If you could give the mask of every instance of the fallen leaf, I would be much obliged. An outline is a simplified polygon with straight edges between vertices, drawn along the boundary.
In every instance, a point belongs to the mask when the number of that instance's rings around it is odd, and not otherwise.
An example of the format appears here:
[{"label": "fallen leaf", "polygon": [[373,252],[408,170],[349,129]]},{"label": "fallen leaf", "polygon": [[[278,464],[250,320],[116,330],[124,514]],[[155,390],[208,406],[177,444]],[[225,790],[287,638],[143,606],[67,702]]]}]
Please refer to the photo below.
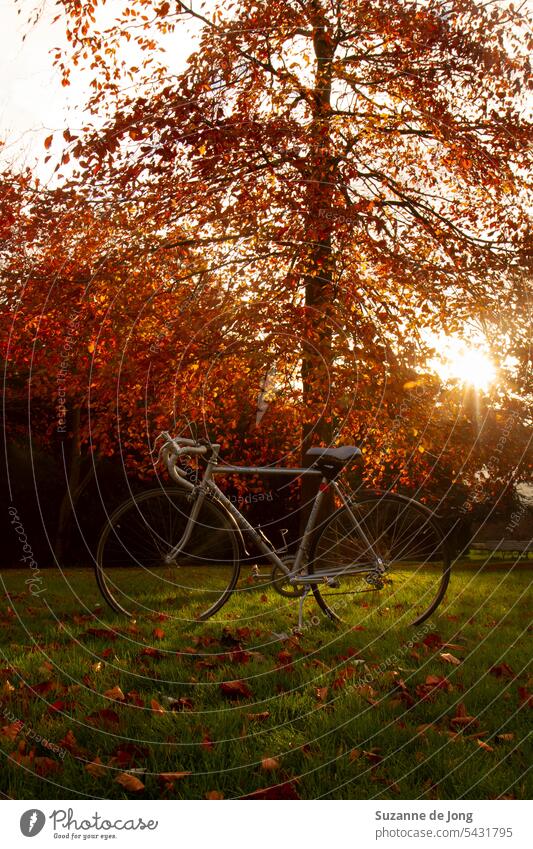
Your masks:
[{"label": "fallen leaf", "polygon": [[[241,648],[229,653],[229,659],[231,663],[236,664],[247,664],[251,659],[253,655]],[[213,667],[216,664],[212,664]]]},{"label": "fallen leaf", "polygon": [[124,742],[116,746],[113,752],[113,762],[121,768],[125,769],[136,766],[139,762],[146,761],[149,755],[149,749],[132,742]]},{"label": "fallen leaf", "polygon": [[282,800],[298,799],[300,798],[295,789],[293,782],[288,781],[277,785],[255,791],[240,798],[243,800],[253,799],[260,800]]},{"label": "fallen leaf", "polygon": [[421,642],[427,647],[430,648],[438,648],[442,647],[443,643],[441,636],[437,633],[428,633]]},{"label": "fallen leaf", "polygon": [[506,733],[496,734],[495,741],[499,743],[500,742],[509,742],[514,740],[515,736],[515,734],[511,732]]},{"label": "fallen leaf", "polygon": [[107,774],[108,770],[104,767],[100,758],[96,757],[91,763],[86,764],[85,769],[90,775],[96,778],[105,776]]},{"label": "fallen leaf", "polygon": [[177,698],[168,698],[166,704],[169,710],[177,712],[187,710],[193,710],[194,705],[191,699],[187,697],[181,697]]},{"label": "fallen leaf", "polygon": [[219,791],[210,791],[206,794],[205,798],[208,800],[223,800],[224,798],[224,794]]},{"label": "fallen leaf", "polygon": [[234,700],[242,698],[249,698],[253,695],[247,684],[243,681],[236,680],[234,681],[224,682],[220,684],[220,689],[223,695],[228,698]]},{"label": "fallen leaf", "polygon": [[42,777],[46,777],[51,774],[61,771],[63,765],[54,759],[47,757],[35,757],[33,761],[35,772]]},{"label": "fallen leaf", "polygon": [[518,693],[520,704],[524,704],[531,708],[533,705],[533,696],[526,687],[518,687]]},{"label": "fallen leaf", "polygon": [[261,768],[266,771],[273,771],[279,768],[280,764],[279,760],[276,758],[266,757],[261,760]]},{"label": "fallen leaf", "polygon": [[511,679],[515,678],[515,674],[510,666],[506,663],[501,663],[501,664],[493,666],[488,671],[493,675],[497,677],[501,677]]},{"label": "fallen leaf", "polygon": [[157,627],[153,630],[152,634],[155,639],[161,640],[165,638],[165,633],[161,628]]},{"label": "fallen leaf", "polygon": [[112,641],[116,641],[118,637],[118,633],[109,629],[101,628],[89,628],[86,632],[82,633],[78,638],[84,640],[88,638],[99,638],[106,639]]},{"label": "fallen leaf", "polygon": [[86,721],[96,725],[103,724],[119,724],[120,720],[118,715],[113,709],[103,709],[96,711],[86,717]]},{"label": "fallen leaf", "polygon": [[69,706],[67,702],[63,700],[59,699],[49,704],[48,708],[48,712],[53,714],[55,713],[64,712]]},{"label": "fallen leaf", "polygon": [[494,748],[482,740],[479,739],[476,741],[479,747],[487,751],[492,752],[494,751]]},{"label": "fallen leaf", "polygon": [[1,728],[1,735],[11,740],[15,740],[18,735],[20,731],[24,726],[24,723],[20,721],[17,721],[5,726]]},{"label": "fallen leaf", "polygon": [[368,703],[376,706],[377,702],[375,698],[378,694],[376,690],[372,688],[372,686],[368,684],[360,686],[356,688],[360,696],[365,699]]},{"label": "fallen leaf", "polygon": [[178,780],[186,777],[192,774],[190,771],[178,771],[174,772],[167,772],[159,773],[157,777],[160,782],[168,783],[172,783],[174,780]]},{"label": "fallen leaf", "polygon": [[150,702],[151,710],[154,712],[161,714],[165,713],[165,711],[163,707],[154,699],[153,698]]},{"label": "fallen leaf", "polygon": [[378,764],[382,762],[382,757],[378,749],[374,748],[367,751],[363,750],[362,754],[370,763],[374,764]]},{"label": "fallen leaf", "polygon": [[214,747],[214,743],[209,736],[210,735],[205,734],[202,740],[201,746],[206,749],[211,751]]},{"label": "fallen leaf", "polygon": [[58,741],[58,745],[68,751],[72,754],[76,756],[81,754],[82,750],[79,745],[72,730],[68,730],[64,737]]},{"label": "fallen leaf", "polygon": [[124,701],[125,697],[123,692],[118,685],[106,691],[105,691],[103,695],[108,698],[117,701]]},{"label": "fallen leaf", "polygon": [[329,688],[326,686],[318,688],[315,689],[315,696],[317,700],[323,702],[326,700]]},{"label": "fallen leaf", "polygon": [[424,684],[417,685],[415,691],[420,700],[431,700],[442,690],[448,692],[452,691],[453,687],[447,678],[440,676],[428,675]]},{"label": "fallen leaf", "polygon": [[127,792],[137,793],[142,791],[145,789],[145,785],[134,775],[126,772],[118,775],[115,782],[120,784]]},{"label": "fallen leaf", "polygon": [[32,685],[26,685],[26,691],[33,695],[42,695],[47,693],[51,691],[55,686],[54,682],[48,680]]},{"label": "fallen leaf", "polygon": [[255,722],[261,722],[267,720],[270,716],[270,712],[268,711],[257,713],[250,713],[246,714],[246,718],[250,721]]},{"label": "fallen leaf", "polygon": [[451,664],[457,666],[461,664],[461,660],[452,654],[448,652],[440,653],[440,658],[446,663]]}]

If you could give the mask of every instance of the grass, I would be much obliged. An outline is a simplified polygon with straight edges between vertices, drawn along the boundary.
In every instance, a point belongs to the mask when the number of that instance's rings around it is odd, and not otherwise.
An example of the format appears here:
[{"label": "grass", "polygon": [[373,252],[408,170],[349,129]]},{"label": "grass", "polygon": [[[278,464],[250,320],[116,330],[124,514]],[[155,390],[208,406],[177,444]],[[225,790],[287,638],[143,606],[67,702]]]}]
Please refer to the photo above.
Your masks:
[{"label": "grass", "polygon": [[529,798],[527,735],[531,701],[526,634],[530,616],[527,593],[532,573],[526,564],[479,571],[464,563],[455,568],[447,597],[429,621],[415,628],[399,625],[395,608],[361,608],[354,630],[328,622],[311,599],[306,604],[303,634],[290,634],[297,621],[297,603],[260,588],[237,594],[209,623],[186,623],[155,615],[128,621],[102,607],[91,570],[43,571],[43,593],[32,597],[26,584],[27,570],[4,572],[4,597],[0,607],[0,636],[3,658],[0,744],[5,756],[0,789],[9,798],[234,798],[257,792],[265,798],[377,798],[388,799]]}]

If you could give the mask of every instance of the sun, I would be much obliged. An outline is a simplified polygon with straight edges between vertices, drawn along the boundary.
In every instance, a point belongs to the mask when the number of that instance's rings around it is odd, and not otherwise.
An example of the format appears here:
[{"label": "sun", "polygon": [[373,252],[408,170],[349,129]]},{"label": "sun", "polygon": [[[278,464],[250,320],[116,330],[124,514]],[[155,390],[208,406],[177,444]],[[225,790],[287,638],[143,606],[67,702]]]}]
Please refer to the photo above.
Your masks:
[{"label": "sun", "polygon": [[495,366],[490,357],[483,349],[481,345],[470,345],[463,340],[452,337],[440,337],[435,346],[440,353],[428,363],[444,382],[456,381],[480,391],[487,391],[491,385],[495,382],[497,375]]}]

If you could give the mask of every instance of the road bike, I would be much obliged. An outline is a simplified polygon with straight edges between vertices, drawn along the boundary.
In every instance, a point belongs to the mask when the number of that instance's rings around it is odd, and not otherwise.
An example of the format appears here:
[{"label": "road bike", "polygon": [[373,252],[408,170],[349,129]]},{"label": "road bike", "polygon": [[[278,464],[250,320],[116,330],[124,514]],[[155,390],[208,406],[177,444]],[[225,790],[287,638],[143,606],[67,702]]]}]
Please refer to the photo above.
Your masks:
[{"label": "road bike", "polygon": [[[241,467],[220,462],[220,444],[170,435],[163,431],[159,455],[178,488],[156,488],[131,497],[108,517],[97,546],[96,579],[104,598],[113,610],[134,619],[144,615],[154,620],[175,617],[186,620],[206,620],[222,608],[232,595],[257,590],[253,578],[260,578],[260,590],[275,590],[277,599],[298,600],[301,628],[304,601],[312,593],[327,618],[354,623],[367,615],[391,616],[404,624],[419,625],[434,612],[444,597],[450,579],[451,563],[445,536],[434,513],[425,505],[409,497],[389,492],[359,491],[354,497],[340,483],[341,472],[363,462],[358,446],[310,447],[306,456],[309,468]],[[253,526],[233,502],[214,482],[215,475],[312,475],[319,485],[296,551],[289,555],[287,545],[276,548],[261,529]],[[205,470],[201,479],[191,481],[182,463],[203,457]],[[240,579],[242,559],[250,563],[257,561],[251,572]],[[271,572],[262,578],[257,562],[271,564]]]}]

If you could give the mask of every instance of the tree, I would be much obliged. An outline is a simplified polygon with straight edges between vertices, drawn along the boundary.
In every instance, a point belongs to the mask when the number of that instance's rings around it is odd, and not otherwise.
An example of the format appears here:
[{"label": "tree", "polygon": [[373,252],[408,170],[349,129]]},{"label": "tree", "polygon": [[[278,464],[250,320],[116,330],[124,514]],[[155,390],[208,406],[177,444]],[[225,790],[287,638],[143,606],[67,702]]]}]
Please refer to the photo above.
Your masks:
[{"label": "tree", "polygon": [[[501,414],[509,404],[524,412],[527,374],[519,365],[527,357],[527,276],[530,271],[527,123],[524,107],[531,41],[524,13],[462,0],[420,2],[373,0],[262,0],[241,5],[220,0],[214,8],[151,0],[131,1],[112,23],[100,18],[103,4],[62,0],[72,52],[55,56],[67,85],[74,64],[85,65],[91,76],[93,125],[77,133],[65,128],[58,170],[64,188],[52,196],[29,186],[33,211],[16,222],[9,257],[17,270],[41,262],[41,280],[32,275],[24,300],[40,339],[42,397],[50,397],[65,336],[64,317],[70,303],[80,303],[79,385],[72,381],[70,408],[82,408],[80,446],[96,444],[102,454],[120,449],[136,468],[146,467],[147,434],[167,426],[172,413],[181,424],[196,418],[241,461],[275,460],[296,451],[293,435],[298,430],[303,454],[311,441],[354,440],[365,444],[368,481],[415,490],[431,479],[445,495],[458,476],[466,487],[489,457],[491,441],[498,438],[497,414],[484,451],[470,452],[476,420],[460,393],[440,386],[428,373],[426,360],[433,350],[425,331],[461,334],[466,322],[477,322],[491,340],[494,355],[509,378],[500,396],[495,389],[489,400]],[[187,19],[202,24],[200,47],[177,74],[157,49]],[[58,299],[47,303],[46,323],[37,321],[49,276],[61,281]],[[257,400],[267,384],[273,401],[257,422]],[[523,446],[522,436],[509,462],[516,479]],[[21,330],[19,355],[23,362],[32,338]]]},{"label": "tree", "polygon": [[[128,197],[142,229],[149,226],[162,250],[185,243],[204,253],[210,270],[249,303],[269,301],[268,317],[299,336],[303,401],[302,442],[305,450],[315,431],[322,442],[330,440],[337,397],[342,391],[343,364],[355,360],[362,372],[385,369],[385,378],[421,363],[427,350],[420,328],[459,332],[466,320],[493,318],[497,304],[512,291],[508,266],[523,264],[528,223],[524,176],[529,128],[520,105],[529,82],[527,20],[521,12],[460,0],[419,3],[384,0],[259,0],[242,5],[226,2],[198,9],[181,2],[133,2],[104,34],[97,27],[97,5],[65,1],[74,61],[90,63],[94,76],[93,113],[107,109],[109,119],[70,144],[80,167],[73,181],[90,179],[90,192],[102,198]],[[184,16],[203,23],[201,42],[182,73],[174,75],[154,59],[157,37],[176,28]],[[125,39],[136,41],[142,56],[133,69],[121,49]],[[134,93],[119,86],[130,75],[135,81]],[[72,64],[60,62],[67,83]],[[258,305],[256,330],[266,318]],[[175,239],[175,228],[184,228],[186,235]]]}]

